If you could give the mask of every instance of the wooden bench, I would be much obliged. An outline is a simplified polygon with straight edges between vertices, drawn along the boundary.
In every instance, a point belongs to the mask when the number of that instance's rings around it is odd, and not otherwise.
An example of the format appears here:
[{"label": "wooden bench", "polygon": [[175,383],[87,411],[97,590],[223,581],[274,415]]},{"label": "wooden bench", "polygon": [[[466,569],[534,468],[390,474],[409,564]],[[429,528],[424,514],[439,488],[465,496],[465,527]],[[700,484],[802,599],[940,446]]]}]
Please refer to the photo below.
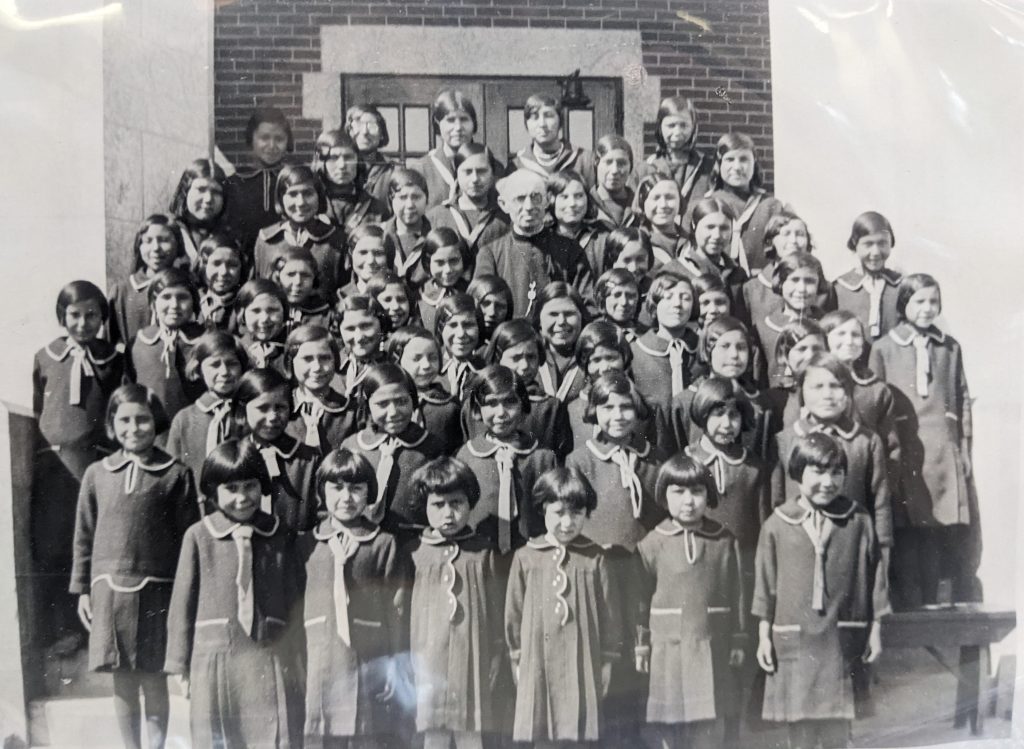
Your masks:
[{"label": "wooden bench", "polygon": [[[1000,641],[1016,627],[1016,612],[991,608],[983,604],[954,604],[945,606],[928,607],[890,614],[882,619],[882,634],[883,648],[924,648],[948,670],[956,676],[958,681],[954,725],[959,728],[969,723],[971,734],[981,734],[990,689],[989,668],[989,645]],[[959,663],[954,666],[946,663],[938,648],[959,648]]]}]

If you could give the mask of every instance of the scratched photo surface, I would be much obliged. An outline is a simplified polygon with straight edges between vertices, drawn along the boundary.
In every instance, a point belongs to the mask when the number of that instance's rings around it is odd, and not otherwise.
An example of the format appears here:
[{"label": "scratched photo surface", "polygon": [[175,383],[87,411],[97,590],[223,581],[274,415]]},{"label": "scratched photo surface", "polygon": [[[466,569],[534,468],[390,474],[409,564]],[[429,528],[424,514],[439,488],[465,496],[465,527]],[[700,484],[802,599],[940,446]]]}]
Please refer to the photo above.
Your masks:
[{"label": "scratched photo surface", "polygon": [[[322,734],[374,736],[381,745],[460,745],[571,739],[620,746],[1009,746],[1021,735],[1014,726],[1021,434],[1020,188],[1024,19],[1020,6],[995,0],[419,0],[0,0],[0,130],[6,137],[0,216],[10,266],[0,298],[10,362],[0,370],[1,476],[0,738],[10,747],[159,746],[318,746]],[[255,459],[273,475],[246,540],[214,502],[196,503],[204,457],[233,438],[256,443]],[[222,406],[203,368],[186,375],[188,356],[205,329],[221,329],[246,370],[253,401],[278,387],[289,421],[263,443],[245,403]],[[797,501],[805,485],[786,476],[792,446],[813,431],[831,435],[861,483],[843,490],[868,508],[815,513]],[[721,451],[691,407],[710,372],[731,385],[713,350],[730,337],[753,344],[749,366],[733,383],[754,406],[732,451]],[[447,539],[437,507],[418,514],[410,473],[439,453],[465,462],[484,499],[461,520],[477,535]],[[843,360],[842,331],[857,328],[868,340],[852,371],[854,420],[821,420],[814,395],[798,388],[801,350],[826,347]],[[123,381],[147,384],[177,420],[138,461],[105,433],[107,396]],[[325,455],[343,444],[367,459],[375,486],[353,527],[319,516],[315,474]],[[532,509],[540,474],[558,465],[579,468],[598,501],[576,542],[545,525],[551,507]],[[475,401],[477,374],[492,356],[520,377],[530,410],[507,445]],[[619,443],[611,421],[583,421],[600,367],[576,354],[590,333],[626,377],[605,376],[609,402],[644,400]],[[366,381],[395,391],[404,368],[419,400],[399,446],[360,398]],[[303,324],[321,325],[331,389],[314,397],[286,334]],[[693,514],[657,486],[663,464],[693,468],[723,500]],[[82,348],[58,294],[79,278],[111,301]],[[182,274],[186,324],[150,307],[151,269]],[[932,329],[896,319],[900,282],[927,273],[909,307],[939,288]],[[503,337],[470,280],[488,272],[508,284],[511,326]],[[249,276],[282,317],[265,337],[235,304]],[[242,264],[222,290],[201,253],[210,233]],[[145,234],[174,234],[181,257],[152,261]],[[380,329],[362,357],[344,322],[365,318]],[[447,326],[450,317],[480,327],[465,356]],[[225,557],[208,569],[177,564],[180,547]],[[704,316],[717,298],[742,325],[717,327]],[[313,188],[276,193],[284,166]],[[871,275],[870,238],[881,236],[885,274]],[[436,373],[411,362],[420,348],[437,355]],[[295,292],[287,276],[306,273],[317,287]],[[805,377],[843,384],[823,363]],[[789,275],[817,286],[804,303]],[[392,335],[393,323],[427,328],[426,334]],[[544,362],[515,363],[522,342]],[[215,675],[212,660],[223,636],[226,667]],[[395,275],[365,286],[377,262]],[[216,688],[231,692],[242,708],[217,703]],[[621,312],[609,288],[634,294]],[[405,284],[409,317],[391,297]],[[202,615],[184,603],[193,584]]]}]

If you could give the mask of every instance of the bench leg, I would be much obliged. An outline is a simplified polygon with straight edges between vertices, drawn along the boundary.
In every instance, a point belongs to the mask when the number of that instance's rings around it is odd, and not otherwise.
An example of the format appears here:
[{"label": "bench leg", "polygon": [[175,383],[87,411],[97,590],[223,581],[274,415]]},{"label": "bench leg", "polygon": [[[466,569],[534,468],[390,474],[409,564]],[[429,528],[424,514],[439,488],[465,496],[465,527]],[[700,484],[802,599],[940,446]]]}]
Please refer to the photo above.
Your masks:
[{"label": "bench leg", "polygon": [[957,690],[955,727],[961,727],[969,723],[971,735],[982,735],[988,694],[989,669],[988,665],[989,653],[987,646],[965,646],[960,649],[959,666],[960,674]]}]

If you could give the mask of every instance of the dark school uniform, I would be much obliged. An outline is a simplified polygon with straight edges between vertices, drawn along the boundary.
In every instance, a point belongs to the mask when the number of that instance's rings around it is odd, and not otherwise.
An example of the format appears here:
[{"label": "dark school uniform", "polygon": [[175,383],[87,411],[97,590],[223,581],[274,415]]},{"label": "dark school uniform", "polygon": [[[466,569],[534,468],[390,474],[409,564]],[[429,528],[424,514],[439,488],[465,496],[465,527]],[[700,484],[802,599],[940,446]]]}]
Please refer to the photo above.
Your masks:
[{"label": "dark school uniform", "polygon": [[429,434],[419,425],[411,422],[400,435],[389,435],[369,426],[345,439],[341,446],[365,456],[377,473],[378,494],[367,511],[367,516],[375,522],[380,522],[383,528],[401,537],[420,530],[426,525],[425,513],[414,508],[410,488],[410,477],[415,470],[434,458],[444,454],[445,448],[436,435]]},{"label": "dark school uniform", "polygon": [[649,156],[636,167],[637,179],[653,174],[663,175],[674,180],[680,191],[680,204],[679,213],[682,225],[688,226],[692,208],[709,191],[711,184],[711,174],[715,159],[692,147],[687,153],[687,158],[684,163],[671,160],[666,152],[657,152]]},{"label": "dark school uniform", "polygon": [[270,444],[262,444],[249,437],[259,450],[271,482],[271,493],[261,501],[261,511],[276,516],[281,520],[283,529],[292,533],[307,531],[316,524],[317,503],[315,474],[321,458],[317,450],[295,439],[287,433],[283,433]]},{"label": "dark school uniform", "polygon": [[[545,394],[534,382],[528,385],[529,411],[523,414],[522,421],[519,426],[520,431],[536,437],[540,447],[553,451],[561,462],[573,448],[572,433],[569,427],[567,412],[564,404],[556,398]],[[470,439],[484,435],[487,429],[481,420],[474,412],[467,398],[461,408],[462,429],[465,435]]]},{"label": "dark school uniform", "polygon": [[288,305],[285,317],[285,335],[289,334],[297,328],[304,325],[314,325],[328,327],[332,313],[330,304],[318,293],[313,293],[302,302]]},{"label": "dark school uniform", "polygon": [[236,336],[238,332],[238,324],[237,313],[234,307],[238,289],[224,294],[219,294],[204,288],[200,293],[200,306],[197,321],[208,330],[220,330]]},{"label": "dark school uniform", "polygon": [[[888,599],[874,582],[880,553],[871,520],[865,509],[841,495],[824,508],[814,508],[805,500],[789,499],[767,518],[761,532],[756,557],[756,584],[752,608],[752,616],[770,623],[776,670],[767,676],[762,714],[765,720],[791,723],[808,720],[852,720],[854,713],[851,661],[863,655],[871,623],[890,611]],[[815,589],[822,591],[821,600],[815,600]],[[818,556],[815,538],[822,551]]]},{"label": "dark school uniform", "polygon": [[903,279],[902,275],[890,269],[885,269],[874,279],[860,268],[856,268],[836,278],[832,285],[838,308],[854,313],[860,321],[866,338],[870,341],[874,341],[885,335],[898,324],[900,320],[896,307],[896,301],[900,284]]},{"label": "dark school uniform", "polygon": [[290,247],[303,247],[310,251],[318,266],[318,288],[325,298],[332,299],[337,289],[349,281],[345,267],[346,247],[344,231],[333,223],[322,213],[301,226],[295,226],[288,220],[283,220],[261,229],[254,248],[253,276],[257,278],[271,278],[278,258]]},{"label": "dark school uniform", "polygon": [[518,317],[528,317],[535,299],[542,289],[553,280],[567,282],[585,299],[592,299],[594,278],[584,252],[575,241],[560,235],[549,227],[529,237],[525,237],[513,230],[481,248],[477,257],[475,277],[487,274],[499,275],[508,283],[512,291],[513,306],[512,315]]},{"label": "dark school uniform", "polygon": [[728,205],[736,218],[733,224],[734,248],[732,252],[735,260],[740,242],[747,261],[746,269],[752,271],[765,267],[768,263],[764,247],[764,232],[769,219],[784,209],[784,203],[760,187],[739,193],[725,187],[709,191],[705,196],[720,199]]},{"label": "dark school uniform", "polygon": [[44,570],[60,575],[59,590],[63,593],[65,576],[70,572],[75,509],[81,481],[88,467],[103,455],[107,442],[104,426],[108,397],[123,381],[124,359],[110,342],[98,338],[81,346],[69,337],[58,337],[36,352],[32,363],[33,411],[39,422],[32,469],[31,542],[33,557]]},{"label": "dark school uniform", "polygon": [[594,221],[602,226],[609,232],[619,228],[638,226],[643,222],[643,213],[634,209],[634,191],[628,187],[624,188],[624,194],[621,200],[616,200],[601,186],[594,186],[588,193],[594,213]]},{"label": "dark school uniform", "polygon": [[395,165],[378,151],[368,153],[360,153],[357,171],[356,184],[376,199],[383,209],[382,217],[386,219],[391,216],[391,206],[388,196],[389,184]]},{"label": "dark school uniform", "polygon": [[583,250],[587,261],[591,268],[592,276],[596,281],[605,271],[613,267],[606,263],[605,252],[606,242],[609,232],[602,224],[588,222],[581,225],[571,238],[577,242]]},{"label": "dark school uniform", "polygon": [[606,569],[603,549],[582,535],[563,547],[542,535],[528,542],[513,557],[507,590],[505,610],[505,635],[513,668],[519,670],[512,737],[514,741],[598,741],[601,737],[601,665],[619,660],[624,635],[618,614],[617,593]]},{"label": "dark school uniform", "polygon": [[[699,387],[705,378],[701,378],[690,385],[679,395],[674,396],[667,412],[655,408],[653,432],[656,442],[667,454],[672,455],[689,445],[697,443],[703,434],[703,430],[691,419],[691,407]],[[733,379],[732,383],[735,391],[744,395],[750,404],[753,414],[753,424],[741,432],[740,440],[743,445],[756,455],[763,457],[768,454],[768,412],[765,393],[739,380]]]},{"label": "dark school uniform", "polygon": [[346,236],[351,236],[354,231],[363,225],[378,225],[385,221],[390,212],[382,200],[353,183],[346,185],[337,185],[324,178],[323,182],[326,198],[325,214],[334,225],[340,227]]},{"label": "dark school uniform", "polygon": [[460,401],[446,390],[440,382],[436,382],[430,387],[418,391],[419,408],[414,417],[414,421],[425,429],[425,431],[438,437],[445,449],[445,453],[454,455],[468,438],[463,432]]},{"label": "dark school uniform", "polygon": [[[741,292],[750,323],[757,320],[761,320],[783,305],[782,297],[774,292],[772,277],[774,270],[774,262],[770,262],[768,266],[756,271],[752,271],[749,278],[743,285]],[[764,353],[772,355],[773,351]]]},{"label": "dark school uniform", "polygon": [[433,228],[449,228],[457,232],[466,243],[474,260],[482,246],[502,236],[511,230],[509,219],[497,204],[496,195],[492,189],[486,208],[467,207],[456,198],[444,201],[441,205],[435,206],[427,212],[426,217]]},{"label": "dark school uniform", "polygon": [[557,458],[551,450],[540,446],[535,434],[521,429],[509,440],[503,441],[485,434],[473,437],[460,448],[456,456],[472,470],[480,486],[480,499],[471,512],[467,522],[478,534],[503,553],[522,546],[528,539],[543,531],[543,521],[532,508],[533,486],[540,475],[557,465]]},{"label": "dark school uniform", "polygon": [[683,336],[671,341],[658,335],[657,330],[649,330],[630,344],[632,355],[631,371],[638,391],[649,406],[669,411],[673,397],[684,391],[694,379],[694,369],[698,361],[697,353],[699,341],[698,334],[688,326]]},{"label": "dark school uniform", "polygon": [[578,367],[574,354],[562,355],[549,346],[545,350],[544,362],[539,367],[535,383],[531,383],[532,390],[542,392],[564,404],[577,399],[585,384],[585,373]]},{"label": "dark school uniform", "polygon": [[194,402],[180,411],[173,418],[168,434],[166,451],[190,469],[196,482],[200,480],[203,463],[210,452],[226,440],[239,436],[232,414],[234,405],[232,399],[224,399],[208,390]]},{"label": "dark school uniform", "polygon": [[493,661],[505,656],[503,625],[504,585],[497,555],[490,542],[467,528],[452,538],[446,538],[429,528],[410,542],[407,552],[414,570],[410,609],[410,652],[416,687],[416,731],[423,732],[433,730],[492,734],[501,728],[504,710],[503,695],[495,691],[490,679]]},{"label": "dark school uniform", "polygon": [[890,465],[891,487],[895,493],[899,487],[897,476],[900,454],[900,445],[895,421],[896,411],[895,400],[892,389],[866,366],[855,366],[851,370],[854,386],[852,405],[858,420],[882,439]]},{"label": "dark school uniform", "polygon": [[269,167],[259,167],[239,170],[225,181],[224,186],[225,207],[222,220],[229,227],[234,237],[251,258],[254,244],[261,229],[271,225],[280,220],[275,207],[275,188],[278,175],[285,165],[283,161]]},{"label": "dark school uniform", "polygon": [[293,391],[293,411],[285,431],[292,437],[317,451],[321,455],[325,455],[342,444],[343,440],[358,430],[356,406],[350,399],[331,388],[320,394],[316,394],[297,386]]},{"label": "dark school uniform", "polygon": [[[425,178],[428,188],[428,197],[427,207],[431,208],[442,203],[454,195],[457,189],[456,169],[444,146],[438,145],[423,156],[409,161],[408,167],[417,171]],[[491,154],[490,161],[495,181],[505,175],[505,166]]]},{"label": "dark school uniform", "polygon": [[786,364],[777,362],[775,354],[778,340],[782,332],[788,325],[801,319],[808,319],[816,322],[821,319],[821,311],[816,308],[810,308],[799,314],[783,308],[781,300],[779,306],[766,316],[762,318],[753,320],[753,331],[757,338],[758,346],[764,355],[767,375],[766,382],[769,387],[780,387],[785,385],[787,374]]},{"label": "dark school uniform", "polygon": [[[242,334],[238,339],[248,359],[248,366],[254,369],[271,368],[276,370],[287,379],[291,378],[290,366],[287,361],[285,344],[281,340],[259,341],[255,340],[248,332]],[[279,336],[283,335],[283,329]]]},{"label": "dark school uniform", "polygon": [[657,525],[638,545],[642,613],[639,634],[640,648],[647,647],[650,665],[650,683],[645,712],[646,722],[658,724],[680,724],[714,720],[725,716],[740,697],[738,686],[730,676],[729,650],[742,644],[745,627],[744,600],[738,566],[737,540],[721,525],[705,516],[697,528],[689,530],[670,517]]},{"label": "dark school uniform", "polygon": [[587,524],[588,536],[604,547],[621,547],[632,553],[639,541],[665,517],[665,510],[656,502],[655,489],[657,473],[664,456],[641,436],[636,436],[629,445],[618,445],[609,441],[602,432],[577,448],[566,458],[566,466],[577,468],[588,478],[599,498],[597,508],[592,512]]},{"label": "dark school uniform", "polygon": [[109,294],[109,315],[107,321],[107,337],[114,344],[119,343],[127,347],[140,330],[152,324],[153,314],[148,295],[148,290],[153,278],[141,270],[137,270],[124,279],[114,283]]},{"label": "dark school uniform", "polygon": [[371,365],[384,361],[384,355],[380,352],[372,359],[364,361],[358,359],[347,352],[343,352],[339,368],[332,382],[331,386],[351,399],[357,395],[358,389]]},{"label": "dark school uniform", "polygon": [[90,594],[92,613],[92,626],[89,638],[89,669],[160,673],[165,657],[167,612],[176,563],[185,531],[199,518],[195,485],[189,469],[156,447],[146,456],[117,452],[91,465],[83,478],[76,515],[73,565],[69,590],[76,595]]},{"label": "dark school uniform", "polygon": [[154,325],[143,328],[129,344],[127,352],[127,379],[150,388],[159,399],[169,419],[198,398],[204,391],[205,386],[201,380],[189,380],[184,373],[191,349],[205,331],[199,323],[188,323],[180,328],[173,330]]},{"label": "dark school uniform", "polygon": [[418,227],[399,227],[397,219],[393,216],[381,225],[385,235],[385,240],[394,250],[394,268],[397,274],[406,279],[411,289],[418,289],[429,277],[421,263],[422,251],[427,235],[433,227],[425,216]]},{"label": "dark school uniform", "polygon": [[907,591],[913,604],[934,602],[938,578],[952,578],[954,600],[969,600],[977,596],[970,579],[975,571],[979,552],[977,496],[973,478],[967,474],[964,461],[973,434],[971,404],[960,343],[934,326],[921,333],[904,321],[871,346],[870,369],[889,384],[894,397],[894,420],[900,444],[899,501],[894,508],[896,524],[902,531],[896,552],[915,557],[898,560],[894,571],[916,590]]},{"label": "dark school uniform", "polygon": [[559,151],[552,156],[545,155],[538,158],[532,142],[515,153],[510,162],[510,170],[519,169],[526,169],[535,173],[547,180],[553,175],[564,170],[575,170],[583,179],[585,188],[589,190],[595,186],[596,178],[596,163],[593,151],[566,143],[560,143]]},{"label": "dark school uniform", "polygon": [[299,654],[288,629],[298,607],[300,577],[292,537],[277,518],[259,511],[246,525],[232,520],[219,511],[208,515],[186,531],[174,581],[168,623],[166,673],[187,675],[190,680],[190,722],[193,747],[300,749],[303,736],[303,678]]},{"label": "dark school uniform", "polygon": [[[679,262],[686,270],[691,279],[704,274],[711,274],[720,278],[725,286],[730,302],[730,315],[748,326],[750,322],[750,315],[746,308],[743,293],[743,287],[750,279],[749,274],[728,255],[724,253],[716,257],[710,257],[691,247],[687,247],[679,258]],[[694,301],[695,307],[700,300],[695,298]]]},{"label": "dark school uniform", "polygon": [[888,477],[888,465],[884,446],[878,435],[868,430],[856,420],[845,418],[834,423],[819,422],[812,416],[804,415],[790,427],[775,435],[776,447],[773,452],[777,459],[772,478],[772,497],[774,506],[781,505],[790,497],[798,493],[798,483],[789,477],[788,469],[790,456],[795,445],[799,439],[815,432],[827,434],[841,446],[847,458],[847,469],[842,494],[868,511],[873,521],[877,540],[881,547],[891,547],[893,543],[892,497]]},{"label": "dark school uniform", "polygon": [[349,526],[339,526],[327,518],[297,540],[297,556],[304,569],[303,613],[306,644],[305,733],[308,745],[321,738],[384,736],[395,733],[395,717],[393,707],[377,697],[387,686],[387,676],[397,654],[406,649],[400,624],[400,583],[403,565],[395,538],[363,518]]},{"label": "dark school uniform", "polygon": [[437,314],[437,309],[443,299],[456,293],[464,293],[469,283],[461,279],[452,287],[440,287],[433,278],[427,278],[421,287],[417,304],[417,313],[426,331],[434,331]]},{"label": "dark school uniform", "polygon": [[484,367],[483,360],[474,353],[467,359],[458,360],[453,357],[447,356],[440,372],[440,376],[447,389],[461,401],[465,401],[466,390],[472,380],[474,375]]}]

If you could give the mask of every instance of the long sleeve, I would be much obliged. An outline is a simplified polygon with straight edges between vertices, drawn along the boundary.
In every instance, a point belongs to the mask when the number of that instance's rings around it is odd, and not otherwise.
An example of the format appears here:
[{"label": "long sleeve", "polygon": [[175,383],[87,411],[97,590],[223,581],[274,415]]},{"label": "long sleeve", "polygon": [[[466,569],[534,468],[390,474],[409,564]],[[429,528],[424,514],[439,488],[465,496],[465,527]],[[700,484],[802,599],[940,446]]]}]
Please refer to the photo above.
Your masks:
[{"label": "long sleeve", "polygon": [[496,263],[492,250],[489,246],[485,246],[480,249],[475,261],[475,266],[474,277],[477,278],[482,275],[489,274],[493,275],[497,274]]},{"label": "long sleeve", "polygon": [[182,536],[194,523],[200,519],[199,502],[195,481],[191,471],[186,469],[182,471],[174,493],[176,504],[176,518],[178,534]]},{"label": "long sleeve", "polygon": [[963,361],[963,354],[962,349],[958,347],[958,354],[956,368],[956,381],[955,386],[959,419],[962,438],[965,442],[964,449],[969,450],[973,434],[973,422],[971,402]]},{"label": "long sleeve", "polygon": [[735,613],[734,620],[734,639],[745,639],[748,629],[748,613],[745,606],[747,598],[746,589],[746,581],[741,573],[740,562],[741,549],[737,540],[730,540],[730,549],[726,556],[726,590],[732,591],[732,604]]},{"label": "long sleeve", "polygon": [[499,555],[495,551],[488,550],[484,566],[485,582],[485,599],[487,603],[491,630],[488,634],[494,648],[493,653],[502,653],[505,639],[503,630],[505,598],[504,573]]},{"label": "long sleeve", "polygon": [[505,638],[513,668],[518,667],[521,655],[522,641],[522,620],[526,591],[526,574],[518,553],[513,559],[506,592],[504,620],[505,624]]},{"label": "long sleeve", "polygon": [[584,252],[581,249],[576,259],[571,281],[572,285],[592,310],[596,310],[594,302],[594,285],[595,281],[592,270]]},{"label": "long sleeve", "polygon": [[881,438],[876,434],[872,434],[870,444],[871,455],[869,480],[870,486],[866,488],[873,499],[872,507],[867,508],[872,515],[879,544],[884,547],[891,547],[893,542],[892,496],[889,478],[888,462]]},{"label": "long sleeve", "polygon": [[91,576],[91,566],[98,510],[98,503],[93,470],[87,470],[80,488],[77,506],[73,548],[73,564],[69,592],[80,595],[90,592]]},{"label": "long sleeve", "polygon": [[597,560],[597,579],[596,591],[601,598],[597,601],[597,605],[600,625],[600,633],[602,657],[605,662],[617,660],[621,657],[623,642],[623,621],[621,600],[624,596],[613,590],[610,572],[606,563],[606,559],[603,555]]},{"label": "long sleeve", "polygon": [[38,421],[43,409],[46,381],[41,368],[38,355],[34,358],[33,365],[32,379],[33,387],[33,413]]},{"label": "long sleeve", "polygon": [[770,440],[770,450],[772,470],[769,482],[769,495],[771,499],[770,506],[774,508],[784,503],[786,499],[786,470],[781,459],[780,452],[779,437],[777,435]]},{"label": "long sleeve", "polygon": [[638,571],[636,587],[636,591],[638,606],[638,620],[635,647],[649,645],[650,625],[650,609],[657,582],[657,573],[656,560],[653,556],[649,544],[642,541],[637,548],[638,561],[634,568]]},{"label": "long sleeve", "polygon": [[777,595],[777,569],[776,540],[769,525],[762,529],[758,543],[755,559],[755,587],[751,610],[754,617],[770,622],[774,620]]},{"label": "long sleeve", "polygon": [[168,614],[168,637],[164,671],[171,674],[187,674],[189,670],[201,581],[200,559],[195,527],[186,534],[180,554]]}]

